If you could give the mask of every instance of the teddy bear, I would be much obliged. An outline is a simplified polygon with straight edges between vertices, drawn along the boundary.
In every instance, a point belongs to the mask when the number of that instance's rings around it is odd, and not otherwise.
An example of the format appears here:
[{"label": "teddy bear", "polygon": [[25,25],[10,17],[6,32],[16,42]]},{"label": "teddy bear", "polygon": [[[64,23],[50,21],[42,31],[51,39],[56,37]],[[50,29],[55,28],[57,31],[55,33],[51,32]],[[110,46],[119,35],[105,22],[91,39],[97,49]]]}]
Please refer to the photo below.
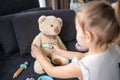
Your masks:
[{"label": "teddy bear", "polygon": [[[67,59],[67,58],[57,54],[58,53],[54,53],[50,48],[51,48],[53,47],[49,44],[52,43],[56,43],[61,49],[66,50],[66,48],[62,41],[58,35],[60,33],[63,23],[62,24],[62,19],[58,17],[56,17],[52,15],[47,16],[41,15],[43,16],[39,17],[38,21],[40,33],[34,38],[32,44],[35,44],[41,47],[41,49],[50,62],[55,64],[58,65],[64,65],[69,63],[69,59]],[[34,65],[34,71],[39,74],[41,74],[45,73],[41,66],[37,60],[35,60]],[[31,52],[32,57],[35,58],[34,54]]]}]

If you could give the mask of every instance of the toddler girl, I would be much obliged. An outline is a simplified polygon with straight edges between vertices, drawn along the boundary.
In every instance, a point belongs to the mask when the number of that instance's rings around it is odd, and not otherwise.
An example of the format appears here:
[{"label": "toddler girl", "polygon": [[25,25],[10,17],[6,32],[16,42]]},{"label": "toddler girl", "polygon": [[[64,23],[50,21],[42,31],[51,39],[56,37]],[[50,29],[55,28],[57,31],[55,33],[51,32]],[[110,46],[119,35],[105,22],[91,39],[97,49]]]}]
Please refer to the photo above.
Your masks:
[{"label": "toddler girl", "polygon": [[39,47],[40,46],[34,45],[32,45],[32,50],[34,54],[37,58],[45,71],[48,75],[59,78],[73,78],[78,77],[79,79],[80,80],[120,80],[119,71],[119,66],[118,66],[120,59],[120,48],[117,44],[113,43],[112,42],[119,36],[120,28],[119,26],[120,22],[120,1],[117,2],[116,5],[115,9],[112,8],[110,4],[110,3],[103,1],[92,1],[90,2],[85,4],[78,12],[75,19],[76,25],[77,36],[76,37],[77,41],[80,45],[89,49],[89,51],[84,54],[78,52],[66,51],[63,50],[59,48],[59,46],[55,44],[52,44],[53,48],[52,50],[56,52],[60,55],[64,56],[67,58],[72,59],[72,62],[67,65],[61,66],[53,66],[46,58]]}]

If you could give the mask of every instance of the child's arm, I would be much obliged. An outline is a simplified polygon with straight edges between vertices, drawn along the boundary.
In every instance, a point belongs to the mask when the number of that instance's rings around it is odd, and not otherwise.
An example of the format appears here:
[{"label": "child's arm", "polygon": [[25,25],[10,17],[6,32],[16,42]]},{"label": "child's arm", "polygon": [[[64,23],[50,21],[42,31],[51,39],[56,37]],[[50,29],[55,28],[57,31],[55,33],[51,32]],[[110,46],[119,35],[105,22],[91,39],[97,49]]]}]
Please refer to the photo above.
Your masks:
[{"label": "child's arm", "polygon": [[72,51],[68,51],[60,49],[56,52],[59,54],[69,59],[71,59],[75,58],[79,59],[83,58],[85,54],[83,53]]},{"label": "child's arm", "polygon": [[69,78],[82,77],[82,72],[76,63],[74,63],[74,62],[69,64],[65,66],[58,66],[54,67],[45,57],[38,46],[34,45],[32,46],[32,50],[37,59],[40,63],[42,67],[48,75],[59,78]]},{"label": "child's arm", "polygon": [[85,53],[83,53],[72,51],[67,51],[60,48],[59,48],[57,44],[50,44],[54,47],[52,48],[54,52],[65,57],[69,59],[72,59],[76,57],[78,59],[80,59],[84,57],[85,55]]}]

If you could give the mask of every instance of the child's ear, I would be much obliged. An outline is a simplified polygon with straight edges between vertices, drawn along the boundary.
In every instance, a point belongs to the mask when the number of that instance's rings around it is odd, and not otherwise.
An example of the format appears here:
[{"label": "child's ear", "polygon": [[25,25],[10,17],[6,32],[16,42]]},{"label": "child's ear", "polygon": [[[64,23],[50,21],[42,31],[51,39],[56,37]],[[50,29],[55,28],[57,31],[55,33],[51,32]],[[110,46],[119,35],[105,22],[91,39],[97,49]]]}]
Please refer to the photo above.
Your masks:
[{"label": "child's ear", "polygon": [[92,41],[93,39],[93,34],[91,32],[87,31],[85,31],[86,42],[88,43]]}]

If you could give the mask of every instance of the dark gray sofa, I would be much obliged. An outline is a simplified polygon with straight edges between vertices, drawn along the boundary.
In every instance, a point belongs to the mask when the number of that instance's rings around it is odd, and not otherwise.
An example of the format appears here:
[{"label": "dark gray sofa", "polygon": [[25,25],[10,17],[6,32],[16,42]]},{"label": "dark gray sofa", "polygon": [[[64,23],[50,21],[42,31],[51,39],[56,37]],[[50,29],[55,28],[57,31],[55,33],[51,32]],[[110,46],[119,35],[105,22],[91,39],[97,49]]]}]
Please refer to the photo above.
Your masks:
[{"label": "dark gray sofa", "polygon": [[[37,34],[39,33],[38,24],[38,17],[40,17],[42,15],[53,15],[57,17],[60,17],[63,21],[63,27],[61,32],[59,35],[64,43],[68,50],[75,51],[75,46],[74,48],[76,41],[76,33],[74,21],[75,14],[74,11],[70,10],[46,10],[44,11],[37,11],[23,12],[15,14],[3,16],[0,17],[0,80],[13,80],[13,76],[14,72],[19,68],[20,64],[24,63],[24,61],[28,61],[30,64],[27,69],[22,72],[18,77],[19,78],[14,79],[15,80],[24,80],[29,77],[32,77],[36,79],[34,80],[37,80],[41,75],[36,74],[33,69],[34,58],[32,58],[30,53],[31,49],[30,49],[32,41]],[[77,80],[77,78],[67,79],[61,79],[53,78],[56,80]]]}]

